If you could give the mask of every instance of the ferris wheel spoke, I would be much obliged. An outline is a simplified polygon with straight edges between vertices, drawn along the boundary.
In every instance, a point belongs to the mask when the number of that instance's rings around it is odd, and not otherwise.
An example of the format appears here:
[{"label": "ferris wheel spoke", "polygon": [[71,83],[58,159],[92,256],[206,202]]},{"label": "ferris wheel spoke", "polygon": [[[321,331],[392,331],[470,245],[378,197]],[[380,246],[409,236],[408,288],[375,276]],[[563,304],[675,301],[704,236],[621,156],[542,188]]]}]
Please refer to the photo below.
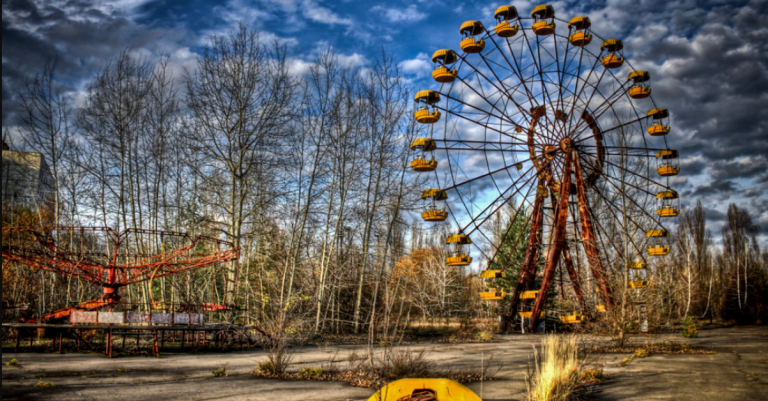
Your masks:
[{"label": "ferris wheel spoke", "polygon": [[[489,204],[482,212],[478,213],[476,217],[471,219],[469,223],[465,225],[461,231],[464,232],[472,225],[476,226],[466,234],[469,235],[475,231],[497,212],[517,194],[530,183],[532,179],[536,177],[536,175],[531,175],[526,181],[511,194],[489,214],[483,218],[483,220],[478,224],[475,222],[482,216],[501,199],[505,197],[503,196],[512,188],[517,186],[517,181],[511,185],[501,195],[491,202]],[[529,193],[533,186],[529,186]]]},{"label": "ferris wheel spoke", "polygon": [[[448,114],[453,115],[457,117],[486,128],[487,129],[508,137],[513,139],[517,139],[516,137],[504,131],[490,127],[490,126],[479,121],[473,120],[462,114],[456,113],[443,107],[435,106],[436,109],[441,110]],[[523,142],[519,142],[518,145],[527,145],[527,143]]]},{"label": "ferris wheel spoke", "polygon": [[[467,65],[472,68],[475,74],[491,84],[497,90],[504,93],[508,98],[512,98],[511,94],[500,88],[477,69],[475,66],[464,59],[463,61],[465,65]],[[486,102],[494,108],[497,108],[488,99],[478,93],[472,86],[467,84],[460,76],[459,79],[464,85],[468,87],[479,96],[483,98]],[[530,113],[523,108],[520,108],[521,113],[526,114],[530,117]],[[504,114],[504,111],[499,110],[500,113]],[[480,85],[481,89],[482,91],[482,85]]]},{"label": "ferris wheel spoke", "polygon": [[[568,129],[570,132],[573,122],[574,114],[573,112],[577,103],[581,98],[588,83],[596,67],[600,60],[598,56],[589,72],[587,78],[583,80],[582,86],[574,97],[573,103],[571,109]],[[605,70],[604,69],[598,81],[598,84],[602,78],[604,74]],[[586,104],[583,109],[586,111],[588,106]],[[598,85],[590,85],[596,87]],[[578,85],[578,79],[577,81],[577,87]]]},{"label": "ferris wheel spoke", "polygon": [[[526,124],[530,124],[530,113],[523,108],[520,104],[518,104],[514,97],[506,88],[504,84],[503,80],[499,79],[499,78],[494,70],[490,65],[486,57],[481,54],[481,58],[497,80],[503,87],[505,87],[504,93],[509,101],[513,102],[514,104],[523,116],[525,120]],[[499,48],[499,54],[501,51]],[[514,124],[518,126],[520,125]]]},{"label": "ferris wheel spoke", "polygon": [[[517,165],[507,165],[494,171],[491,171],[482,175],[474,177],[465,181],[443,189],[445,191],[457,188],[464,185],[469,183],[503,171],[512,168]],[[531,161],[536,158],[530,158],[517,163],[518,164],[523,163],[529,161]],[[519,179],[529,172],[534,167],[530,167],[526,172],[521,175]],[[539,158],[540,156],[535,157]]]},{"label": "ferris wheel spoke", "polygon": [[[620,124],[616,126],[603,130],[601,130],[601,134],[606,134],[604,133],[610,132],[616,129],[619,129],[626,126],[631,125],[637,122],[651,118],[648,116],[643,116],[636,119],[626,123]],[[587,137],[580,139],[574,142],[576,144],[588,139],[592,138],[596,135],[592,135]],[[581,134],[585,130],[582,130],[577,136]],[[579,146],[585,146],[584,144]],[[659,148],[655,150],[660,150]]]},{"label": "ferris wheel spoke", "polygon": [[[630,230],[626,226],[621,223],[619,218],[613,210],[611,206],[612,203],[602,194],[602,192],[595,188],[595,193],[599,195],[604,201],[608,205],[607,208],[612,215],[617,224],[623,229],[625,234],[635,249],[639,254],[643,253],[640,251],[632,238],[632,235],[629,235]],[[644,233],[644,228],[637,223],[626,213],[624,213],[625,217],[634,224],[636,228],[632,234],[637,234],[638,230],[639,231]]]},{"label": "ferris wheel spoke", "polygon": [[[520,126],[512,120],[505,116],[498,116],[492,113],[467,103],[460,99],[451,96],[447,94],[440,94],[444,96],[448,99],[455,101],[463,105],[471,108],[480,112],[473,115],[486,115],[506,122],[516,127],[522,127]],[[504,113],[503,111],[498,109],[495,105],[492,105],[493,108],[498,111],[503,115]],[[471,89],[479,96],[483,97],[472,88],[467,85]],[[446,112],[450,112],[447,109]]]},{"label": "ferris wheel spoke", "polygon": [[[593,118],[597,120],[606,112],[611,109],[616,102],[621,99],[626,92],[626,90],[622,86],[609,96],[604,102],[599,105],[594,109],[593,114],[597,112],[597,116]],[[571,132],[573,132],[581,128],[581,129],[574,138],[578,138],[579,135],[585,131],[588,127],[580,128],[585,121],[581,120],[572,128]],[[595,91],[605,98],[597,87]],[[599,109],[607,104],[607,106],[601,111]],[[618,92],[624,89],[622,93]]]},{"label": "ferris wheel spoke", "polygon": [[[664,228],[663,224],[655,217],[647,212],[644,207],[640,206],[634,199],[633,197],[626,197],[631,200],[635,206],[639,209],[655,223],[663,228]],[[617,178],[607,175],[605,176],[612,179],[605,181],[614,187],[617,191],[621,192],[618,186],[611,181],[614,180],[618,180]],[[656,195],[648,191],[630,184],[625,181],[623,184],[630,186],[649,195]],[[622,169],[629,173],[634,173],[626,169]],[[590,163],[587,161],[588,165]],[[668,189],[670,188],[664,187]]]}]

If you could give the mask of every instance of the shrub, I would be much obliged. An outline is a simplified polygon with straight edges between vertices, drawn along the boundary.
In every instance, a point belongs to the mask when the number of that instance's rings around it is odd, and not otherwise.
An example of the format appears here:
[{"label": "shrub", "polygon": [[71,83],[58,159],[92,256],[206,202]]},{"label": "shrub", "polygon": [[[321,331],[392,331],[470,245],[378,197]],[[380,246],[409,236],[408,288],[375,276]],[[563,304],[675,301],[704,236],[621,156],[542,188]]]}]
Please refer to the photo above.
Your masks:
[{"label": "shrub", "polygon": [[213,376],[216,377],[225,377],[227,376],[226,372],[227,368],[226,364],[219,369],[215,370],[212,371]]},{"label": "shrub", "polygon": [[271,373],[278,373],[275,366],[272,362],[268,360],[268,361],[259,362],[258,365],[258,371],[262,372]]},{"label": "shrub", "polygon": [[8,366],[17,366],[18,362],[16,358],[12,359],[8,362],[5,364]]},{"label": "shrub", "polygon": [[621,365],[622,366],[624,366],[628,364],[632,361],[632,358],[626,358],[622,360]]},{"label": "shrub", "polygon": [[648,352],[646,349],[642,348],[637,348],[639,349],[636,349],[633,355],[633,357],[640,358],[644,358],[648,356]]},{"label": "shrub", "polygon": [[576,389],[580,376],[579,372],[584,362],[578,355],[576,337],[572,335],[568,336],[547,335],[542,341],[542,349],[540,354],[537,350],[534,357],[535,363],[534,373],[527,378],[527,382],[529,394],[529,400],[536,401],[565,400]]},{"label": "shrub", "polygon": [[304,368],[299,371],[299,376],[306,377],[311,377],[320,375],[324,373],[324,369],[322,368],[310,368],[306,367],[308,368]]},{"label": "shrub", "polygon": [[604,377],[603,374],[603,369],[601,368],[599,369],[596,368],[592,369],[587,369],[582,371],[580,381],[587,383],[597,383],[602,381]]},{"label": "shrub", "polygon": [[684,322],[684,326],[682,333],[683,337],[688,338],[698,338],[698,331],[695,323],[690,316],[685,318]]},{"label": "shrub", "polygon": [[35,386],[35,387],[46,388],[55,387],[55,385],[53,383],[47,382],[40,380]]}]

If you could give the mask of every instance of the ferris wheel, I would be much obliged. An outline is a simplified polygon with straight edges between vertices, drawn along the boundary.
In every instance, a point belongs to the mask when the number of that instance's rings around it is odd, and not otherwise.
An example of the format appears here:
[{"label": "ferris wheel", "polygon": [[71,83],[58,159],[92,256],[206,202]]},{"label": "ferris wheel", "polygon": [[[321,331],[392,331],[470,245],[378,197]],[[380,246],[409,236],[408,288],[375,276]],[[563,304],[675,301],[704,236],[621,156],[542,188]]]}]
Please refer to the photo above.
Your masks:
[{"label": "ferris wheel", "polygon": [[[430,174],[431,186],[421,194],[426,206],[421,215],[425,221],[448,221],[458,229],[446,239],[449,265],[468,266],[476,258],[502,268],[484,270],[480,276],[490,281],[503,276],[509,261],[499,260],[498,242],[528,243],[514,292],[508,295],[503,289],[489,288],[479,294],[485,300],[500,300],[511,295],[510,314],[531,318],[532,329],[540,318],[558,267],[566,271],[580,310],[559,319],[565,323],[580,323],[592,308],[603,312],[613,307],[613,291],[607,280],[614,269],[629,269],[628,288],[648,287],[648,258],[669,254],[665,219],[679,215],[679,195],[670,186],[670,178],[679,173],[678,151],[667,147],[669,111],[653,101],[650,73],[634,69],[623,53],[623,43],[620,39],[603,38],[591,31],[591,20],[581,15],[567,20],[557,18],[551,5],[539,5],[525,19],[514,6],[498,7],[492,29],[475,20],[460,25],[460,51],[441,49],[433,53],[435,89],[419,91],[414,98],[418,106],[413,118],[429,127],[429,135],[410,144],[418,154],[410,164],[415,171]],[[511,209],[512,219],[522,219],[530,230],[528,234],[504,232],[500,242],[486,223],[503,208]],[[595,306],[587,305],[579,271],[583,268],[603,302]],[[545,261],[538,289],[536,282],[540,259]]]}]

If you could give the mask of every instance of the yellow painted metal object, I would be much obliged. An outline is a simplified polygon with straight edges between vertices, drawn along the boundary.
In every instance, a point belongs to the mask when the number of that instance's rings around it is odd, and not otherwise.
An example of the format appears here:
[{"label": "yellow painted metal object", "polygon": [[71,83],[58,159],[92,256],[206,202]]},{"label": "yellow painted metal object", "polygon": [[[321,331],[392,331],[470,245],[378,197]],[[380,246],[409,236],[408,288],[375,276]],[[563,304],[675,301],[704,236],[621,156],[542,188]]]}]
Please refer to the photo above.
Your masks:
[{"label": "yellow painted metal object", "polygon": [[446,244],[457,243],[455,244],[460,244],[464,245],[472,243],[471,239],[466,235],[462,234],[455,234],[457,235],[452,235],[447,238],[446,240]]},{"label": "yellow painted metal object", "polygon": [[661,158],[665,160],[678,158],[679,154],[677,150],[671,149],[662,149],[657,152],[656,157],[657,158]]},{"label": "yellow painted metal object", "polygon": [[646,237],[652,238],[653,237],[657,237],[661,238],[662,237],[668,237],[669,233],[664,229],[651,229],[653,230],[649,230],[646,234]]},{"label": "yellow painted metal object", "polygon": [[418,103],[423,103],[431,105],[440,102],[440,95],[436,91],[430,90],[421,90],[414,96],[414,100]]},{"label": "yellow painted metal object", "polygon": [[648,133],[652,136],[663,136],[668,134],[670,130],[670,127],[659,122],[660,123],[655,123],[649,126],[647,130],[648,130]]},{"label": "yellow painted metal object", "polygon": [[424,199],[432,197],[436,200],[443,200],[447,199],[447,195],[445,191],[438,189],[428,189],[423,191],[421,198]]},{"label": "yellow painted metal object", "polygon": [[645,262],[639,261],[635,261],[637,262],[630,263],[628,267],[631,269],[643,269],[647,268],[647,264]]},{"label": "yellow painted metal object", "polygon": [[449,83],[453,82],[457,78],[458,72],[456,69],[450,69],[446,67],[436,67],[432,72],[433,79],[437,82],[442,83]]},{"label": "yellow painted metal object", "polygon": [[430,138],[418,138],[413,140],[410,146],[410,150],[421,150],[427,152],[435,150],[437,146],[435,141]]},{"label": "yellow painted metal object", "polygon": [[569,22],[568,27],[577,30],[585,30],[591,28],[591,22],[589,18],[585,16],[578,16],[572,18]]},{"label": "yellow painted metal object", "polygon": [[485,28],[481,22],[476,20],[471,20],[463,23],[460,28],[460,33],[465,34],[469,36],[474,36],[482,34],[485,32]]},{"label": "yellow painted metal object", "polygon": [[445,221],[448,216],[448,212],[437,209],[433,210],[430,210],[420,213],[424,221]]},{"label": "yellow painted metal object", "polygon": [[534,291],[525,291],[521,293],[520,298],[521,299],[535,299],[540,291],[536,290]]},{"label": "yellow painted metal object", "polygon": [[651,93],[651,88],[647,87],[640,86],[636,86],[631,88],[628,92],[629,96],[634,99],[643,99],[648,97]]},{"label": "yellow painted metal object", "polygon": [[484,270],[480,275],[480,277],[485,279],[496,278],[502,278],[506,277],[505,273],[503,271],[499,270]]},{"label": "yellow painted metal object", "polygon": [[518,12],[514,6],[506,5],[502,5],[496,9],[494,14],[494,18],[505,21],[518,18]]},{"label": "yellow painted metal object", "polygon": [[446,258],[446,263],[450,266],[465,266],[471,264],[472,260],[473,259],[465,254],[460,254],[462,255],[454,256],[450,256]]},{"label": "yellow painted metal object", "polygon": [[652,256],[660,256],[667,255],[670,251],[670,250],[669,246],[666,246],[658,245],[656,246],[651,246],[647,248],[648,254]]},{"label": "yellow painted metal object", "polygon": [[546,36],[554,33],[556,26],[555,22],[542,21],[538,21],[532,25],[532,29],[535,34],[539,36]]},{"label": "yellow painted metal object", "polygon": [[679,197],[678,193],[676,191],[672,190],[666,190],[668,191],[663,191],[658,193],[656,196],[657,199],[678,199]]},{"label": "yellow painted metal object", "polygon": [[596,305],[596,309],[598,312],[605,313],[606,311],[605,305]]},{"label": "yellow painted metal object", "polygon": [[679,209],[678,207],[668,206],[664,206],[656,210],[658,216],[661,217],[675,217],[679,215]]},{"label": "yellow painted metal object", "polygon": [[484,49],[485,45],[485,41],[482,39],[477,40],[473,37],[468,37],[460,42],[460,46],[463,51],[467,53],[479,53]]},{"label": "yellow painted metal object", "polygon": [[565,324],[578,324],[583,322],[584,320],[584,316],[580,315],[578,311],[574,311],[573,314],[569,315],[565,315],[559,316],[560,321]]},{"label": "yellow painted metal object", "polygon": [[640,288],[644,288],[648,287],[649,283],[649,281],[645,280],[638,280],[634,281],[629,281],[628,284],[628,288],[636,288],[634,289]]},{"label": "yellow painted metal object", "polygon": [[370,401],[395,401],[412,398],[420,392],[425,393],[431,393],[432,397],[423,399],[432,399],[433,396],[436,401],[481,401],[483,400],[466,387],[461,384],[451,380],[445,379],[429,379],[409,378],[407,379],[401,379],[390,383],[382,388],[367,400]]},{"label": "yellow painted metal object", "polygon": [[496,25],[495,29],[496,35],[503,38],[507,38],[514,37],[518,33],[519,29],[518,23],[513,25],[508,21],[503,21]]},{"label": "yellow painted metal object", "polygon": [[495,288],[490,288],[489,291],[481,292],[479,294],[481,298],[481,299],[488,300],[503,300],[508,294],[501,289],[502,290],[498,290]]},{"label": "yellow painted metal object", "polygon": [[657,171],[659,175],[664,177],[669,176],[673,176],[677,175],[680,171],[680,167],[679,166],[667,165],[663,165],[657,169]]},{"label": "yellow painted metal object", "polygon": [[569,41],[572,46],[579,47],[585,46],[590,43],[592,39],[592,35],[585,32],[576,32],[569,37]]},{"label": "yellow painted metal object", "polygon": [[618,68],[622,66],[624,62],[624,58],[616,54],[611,54],[601,59],[601,62],[605,68],[611,69]]},{"label": "yellow painted metal object", "polygon": [[[522,312],[518,312],[519,315],[525,318],[531,318],[532,316],[532,311],[524,311]],[[540,314],[540,318],[544,318],[545,317],[545,313],[543,310]]]},{"label": "yellow painted metal object", "polygon": [[452,50],[446,49],[437,50],[433,55],[432,58],[433,63],[437,63],[445,65],[449,65],[454,64],[458,59],[458,55]]},{"label": "yellow painted metal object", "polygon": [[669,112],[667,109],[663,108],[657,108],[650,110],[647,114],[647,116],[651,117],[655,120],[657,120],[670,117],[669,116]]},{"label": "yellow painted metal object", "polygon": [[531,18],[548,19],[554,18],[555,12],[551,5],[537,5],[533,10],[531,14]]},{"label": "yellow painted metal object", "polygon": [[441,115],[438,110],[434,110],[431,114],[428,109],[421,109],[414,112],[414,117],[419,123],[426,124],[432,124],[439,121]]},{"label": "yellow painted metal object", "polygon": [[617,39],[607,39],[609,40],[605,40],[601,46],[601,51],[606,51],[611,53],[621,51],[623,48],[623,43],[621,40]]},{"label": "yellow painted metal object", "polygon": [[427,160],[420,156],[416,156],[418,157],[410,163],[413,170],[419,172],[429,172],[434,171],[437,167],[439,163],[435,160]]},{"label": "yellow painted metal object", "polygon": [[630,80],[634,81],[635,84],[643,82],[650,80],[650,74],[646,71],[640,70],[636,70],[638,71],[634,71],[629,74],[627,79]]}]

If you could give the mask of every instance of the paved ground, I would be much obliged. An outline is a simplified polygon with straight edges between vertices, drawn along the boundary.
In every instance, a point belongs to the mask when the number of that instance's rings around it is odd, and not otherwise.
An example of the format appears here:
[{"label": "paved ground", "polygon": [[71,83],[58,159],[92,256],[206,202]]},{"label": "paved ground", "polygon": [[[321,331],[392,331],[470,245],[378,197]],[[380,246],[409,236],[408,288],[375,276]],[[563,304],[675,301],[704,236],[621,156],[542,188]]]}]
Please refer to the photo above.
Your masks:
[{"label": "paved ground", "polygon": [[[15,356],[11,353],[2,354],[2,398],[9,400],[80,400],[84,399],[137,400],[149,399],[154,400],[364,400],[374,393],[372,389],[352,387],[345,383],[309,381],[286,381],[255,378],[249,374],[264,356],[259,350],[239,353],[192,355],[169,354],[160,359],[140,357],[108,359],[102,356],[77,354],[18,354],[19,367],[9,367],[4,364]],[[633,339],[636,343],[666,341],[677,341],[710,347],[718,353],[711,355],[691,354],[655,355],[635,360],[623,367],[617,365],[627,354],[608,354],[592,355],[590,362],[603,364],[609,380],[593,389],[589,398],[607,400],[768,400],[768,327],[703,329],[699,339],[684,339],[678,333]],[[495,381],[467,385],[485,400],[524,400],[526,367],[532,352],[532,347],[541,340],[537,335],[510,335],[501,337],[501,342],[488,344],[416,344],[413,349],[427,349],[435,363],[457,370],[487,365],[492,354],[492,365],[501,367]],[[305,347],[296,355],[294,369],[305,367],[319,367],[333,357],[345,358],[352,352],[363,353],[363,348],[350,346],[333,347]],[[211,371],[227,364],[228,377],[213,379]],[[56,384],[54,388],[35,388],[42,375],[42,380]],[[584,338],[592,342],[600,339]]]}]

